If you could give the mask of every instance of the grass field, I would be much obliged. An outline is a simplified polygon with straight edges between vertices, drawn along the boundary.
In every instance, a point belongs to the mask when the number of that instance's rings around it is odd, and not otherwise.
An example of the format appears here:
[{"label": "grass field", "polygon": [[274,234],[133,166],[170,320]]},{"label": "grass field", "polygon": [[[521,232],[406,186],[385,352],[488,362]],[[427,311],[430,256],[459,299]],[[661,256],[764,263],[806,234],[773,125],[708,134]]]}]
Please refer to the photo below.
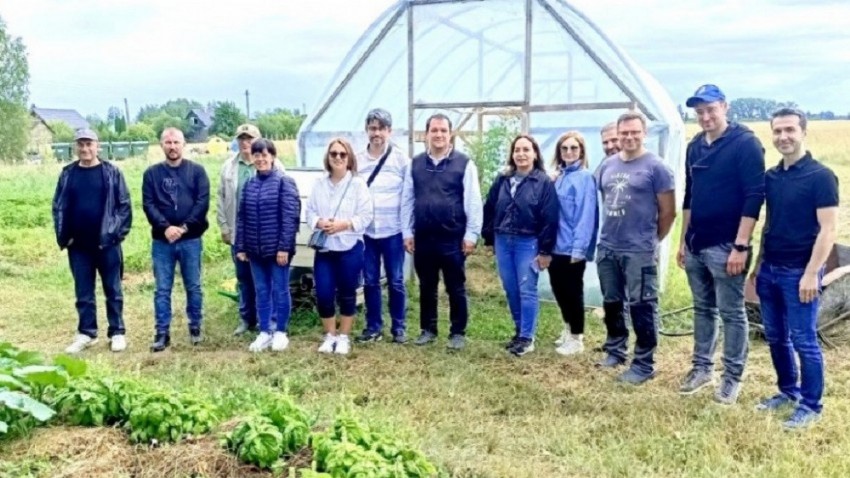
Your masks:
[{"label": "grass field", "polygon": [[[845,430],[850,418],[849,350],[827,350],[827,384],[824,421],[803,434],[782,433],[779,418],[753,412],[756,401],[774,392],[774,375],[766,345],[754,339],[739,405],[731,407],[716,406],[709,391],[685,398],[677,395],[678,382],[690,366],[691,338],[662,338],[657,356],[659,375],[641,389],[615,385],[612,373],[598,371],[592,366],[605,333],[600,320],[589,316],[586,353],[570,361],[555,354],[551,343],[562,327],[557,309],[548,303],[542,309],[538,351],[520,359],[507,355],[500,345],[511,333],[510,321],[491,257],[480,251],[470,262],[470,346],[460,354],[447,354],[442,336],[438,345],[423,349],[385,343],[358,347],[346,358],[320,356],[314,352],[321,335],[314,313],[299,313],[295,319],[290,349],[279,355],[247,353],[248,339],[229,336],[237,321],[234,303],[213,293],[232,274],[228,251],[219,241],[215,225],[206,235],[204,258],[206,344],[194,349],[188,346],[182,289],[175,290],[172,350],[153,356],[146,350],[153,330],[153,279],[150,269],[148,228],[140,207],[141,173],[148,162],[137,160],[121,163],[133,191],[134,229],[126,241],[125,316],[130,347],[124,354],[112,355],[103,342],[83,354],[99,373],[127,374],[163,386],[196,391],[216,402],[227,416],[238,416],[259,396],[285,390],[326,423],[337,408],[348,408],[374,425],[390,428],[424,450],[448,475],[462,477],[720,477],[743,476],[786,477],[850,477],[850,441]],[[59,167],[52,165],[0,167],[0,339],[49,354],[59,353],[72,338],[76,322],[72,284],[65,254],[55,247],[49,207]],[[177,445],[155,452],[130,447],[122,435],[109,430],[38,429],[31,437],[0,445],[0,476],[151,476],[145,467],[187,451],[191,445]],[[844,198],[850,193],[850,122],[811,122],[808,145],[814,154],[838,173]],[[689,305],[689,292],[682,272],[672,266],[661,305],[665,311]],[[767,124],[752,125],[767,148],[769,167],[780,160],[770,142]],[[408,316],[411,333],[417,333],[418,301],[413,290]],[[850,240],[847,207],[840,212],[839,241]],[[220,160],[206,159],[205,164],[215,187]],[[174,476],[205,476],[188,464]],[[445,297],[441,301],[441,328],[447,333]],[[99,317],[105,331],[103,308],[99,303]]]}]

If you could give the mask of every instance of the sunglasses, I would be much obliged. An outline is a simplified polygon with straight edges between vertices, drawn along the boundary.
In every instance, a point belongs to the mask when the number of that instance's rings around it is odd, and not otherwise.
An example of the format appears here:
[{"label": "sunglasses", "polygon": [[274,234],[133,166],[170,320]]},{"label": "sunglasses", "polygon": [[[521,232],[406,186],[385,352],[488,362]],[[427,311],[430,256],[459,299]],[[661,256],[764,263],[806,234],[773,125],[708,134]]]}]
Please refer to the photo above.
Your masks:
[{"label": "sunglasses", "polygon": [[343,151],[344,152],[330,151],[329,153],[329,157],[332,158],[337,159],[335,158],[345,159],[348,157],[348,153]]},{"label": "sunglasses", "polygon": [[578,151],[581,149],[580,146],[576,145],[564,145],[560,146],[560,151]]}]

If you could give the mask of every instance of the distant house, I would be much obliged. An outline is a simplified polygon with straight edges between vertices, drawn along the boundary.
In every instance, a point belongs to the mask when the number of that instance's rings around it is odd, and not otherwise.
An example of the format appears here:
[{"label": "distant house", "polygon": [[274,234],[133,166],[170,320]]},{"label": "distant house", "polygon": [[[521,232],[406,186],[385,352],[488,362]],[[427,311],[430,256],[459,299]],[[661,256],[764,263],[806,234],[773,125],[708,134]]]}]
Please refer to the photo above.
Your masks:
[{"label": "distant house", "polygon": [[51,149],[50,146],[53,141],[53,136],[54,132],[44,120],[32,113],[31,121],[30,137],[27,148],[27,153],[34,156],[39,155],[44,156]]},{"label": "distant house", "polygon": [[209,129],[213,123],[213,117],[211,113],[203,109],[197,108],[190,110],[186,117],[189,124],[189,132],[186,138],[187,142],[203,142],[207,141],[209,134]]},{"label": "distant house", "polygon": [[78,111],[71,109],[62,109],[40,108],[33,105],[31,109],[31,113],[33,117],[40,120],[45,123],[52,121],[60,121],[64,122],[70,126],[73,131],[81,128],[89,128],[91,127],[84,117]]}]

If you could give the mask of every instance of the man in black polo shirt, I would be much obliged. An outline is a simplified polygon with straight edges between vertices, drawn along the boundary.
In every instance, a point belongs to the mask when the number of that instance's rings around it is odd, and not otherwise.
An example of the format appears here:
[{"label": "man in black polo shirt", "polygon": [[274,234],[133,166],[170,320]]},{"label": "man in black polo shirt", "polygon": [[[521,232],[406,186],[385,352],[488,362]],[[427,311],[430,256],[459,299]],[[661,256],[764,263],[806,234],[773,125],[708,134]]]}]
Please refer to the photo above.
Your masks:
[{"label": "man in black polo shirt", "polygon": [[449,299],[451,325],[448,347],[454,351],[465,347],[465,332],[468,319],[468,308],[465,284],[465,257],[474,251],[483,224],[483,207],[475,164],[468,156],[451,148],[451,120],[440,113],[430,116],[426,122],[427,151],[414,157],[405,179],[406,184],[403,188],[401,216],[405,249],[414,256],[414,266],[420,282],[420,319],[421,333],[414,343],[418,345],[425,345],[437,339],[437,288],[441,271]]},{"label": "man in black polo shirt", "polygon": [[[803,112],[784,107],[773,114],[771,124],[774,147],[782,154],[782,161],[766,173],[767,220],[763,234],[759,265],[754,273],[764,331],[777,377],[779,393],[758,403],[757,410],[774,411],[786,406],[796,406],[794,413],[782,425],[787,429],[803,428],[817,421],[821,415],[824,384],[824,363],[817,336],[817,317],[823,267],[835,240],[839,199],[837,178],[831,170],[814,159],[804,146],[807,120]],[[800,361],[799,374],[794,354],[795,350]]]},{"label": "man in black polo shirt", "polygon": [[734,404],[737,400],[748,351],[748,325],[744,304],[744,289],[747,270],[750,263],[750,240],[764,200],[764,150],[760,142],[748,127],[727,120],[728,105],[722,91],[716,85],[702,85],[685,104],[693,108],[702,131],[687,145],[685,192],[683,206],[683,222],[678,259],[679,266],[685,269],[693,298],[694,310],[694,339],[692,368],[681,383],[680,394],[689,395],[713,383],[714,355],[718,339],[718,316],[723,322],[724,331],[722,360],[724,368],[722,379],[713,396],[721,404]]}]

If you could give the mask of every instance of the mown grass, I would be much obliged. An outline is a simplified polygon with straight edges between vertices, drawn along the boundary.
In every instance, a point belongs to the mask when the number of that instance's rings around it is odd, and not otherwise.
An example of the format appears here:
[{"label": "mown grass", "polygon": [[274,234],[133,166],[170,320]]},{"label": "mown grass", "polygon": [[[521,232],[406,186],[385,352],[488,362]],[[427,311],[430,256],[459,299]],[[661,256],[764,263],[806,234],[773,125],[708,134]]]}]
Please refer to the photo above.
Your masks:
[{"label": "mown grass", "polygon": [[[782,433],[778,417],[753,412],[753,404],[773,391],[774,376],[765,344],[754,339],[739,406],[724,407],[714,404],[708,391],[685,399],[676,393],[678,381],[690,366],[691,338],[662,338],[658,354],[659,377],[640,389],[615,385],[612,374],[592,367],[605,333],[600,320],[589,314],[586,353],[569,361],[555,354],[550,344],[562,327],[558,310],[551,304],[543,304],[538,351],[520,359],[507,355],[500,346],[512,329],[492,258],[482,251],[470,260],[469,273],[471,316],[468,349],[458,354],[446,353],[443,338],[438,345],[424,349],[385,343],[356,347],[350,357],[325,357],[314,353],[320,334],[315,313],[297,313],[290,350],[280,355],[252,355],[246,351],[249,339],[229,336],[237,318],[233,302],[214,293],[224,279],[232,276],[227,249],[219,243],[215,225],[206,236],[204,261],[206,343],[197,349],[188,346],[182,289],[174,292],[173,349],[157,356],[147,352],[153,321],[148,229],[141,210],[139,187],[146,160],[122,162],[133,192],[136,223],[126,243],[125,316],[130,347],[124,355],[110,354],[103,343],[84,353],[97,370],[128,374],[169,387],[197,391],[219,404],[227,415],[237,415],[264,394],[286,391],[326,423],[338,407],[350,407],[374,425],[390,428],[421,448],[453,477],[605,477],[850,476],[850,444],[845,429],[850,417],[850,371],[845,366],[850,350],[828,350],[824,421],[803,434]],[[60,352],[74,333],[73,289],[65,255],[55,247],[49,210],[59,166],[0,167],[0,338],[50,354]],[[811,123],[810,144],[812,151],[840,175],[845,198],[850,182],[850,122]],[[60,476],[64,460],[35,453],[26,459],[0,465],[0,470],[19,477],[27,469],[34,476]],[[689,304],[689,292],[682,273],[672,263],[661,307],[670,311]],[[768,150],[769,165],[777,162],[764,124],[753,125]],[[411,290],[410,331],[417,332],[417,292]],[[220,160],[202,159],[215,185]],[[842,209],[839,237],[848,241],[847,208]],[[446,297],[441,298],[441,326],[446,333]],[[675,326],[688,326],[686,314]]]}]

